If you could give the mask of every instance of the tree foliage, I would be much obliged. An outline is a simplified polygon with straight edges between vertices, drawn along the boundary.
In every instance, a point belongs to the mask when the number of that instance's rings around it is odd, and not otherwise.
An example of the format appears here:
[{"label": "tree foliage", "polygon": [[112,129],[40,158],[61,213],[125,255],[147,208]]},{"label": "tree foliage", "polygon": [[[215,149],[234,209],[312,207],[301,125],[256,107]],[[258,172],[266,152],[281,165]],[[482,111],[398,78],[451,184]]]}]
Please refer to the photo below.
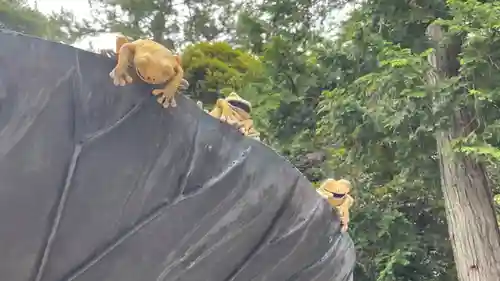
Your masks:
[{"label": "tree foliage", "polygon": [[230,32],[235,20],[228,15],[236,13],[240,6],[237,2],[227,0],[205,1],[173,1],[151,0],[90,0],[93,12],[93,18],[83,21],[74,32],[77,36],[93,35],[105,32],[114,32],[121,33],[134,38],[148,37],[164,44],[170,48],[175,49],[186,44],[201,41],[208,41],[219,39]]},{"label": "tree foliage", "polygon": [[182,61],[186,79],[190,82],[191,87],[188,91],[194,99],[203,101],[203,103],[207,103],[214,104],[220,92],[225,93],[233,91],[241,92],[246,87],[253,83],[257,83],[263,79],[263,66],[260,60],[248,53],[223,42],[210,43],[206,42],[188,46],[184,51],[182,57]]},{"label": "tree foliage", "polygon": [[0,0],[0,28],[13,30],[18,32],[38,36],[56,41],[71,42],[68,32],[61,28],[64,21],[66,23],[71,14],[64,12],[58,14],[46,15],[29,6],[26,1],[20,0]]},{"label": "tree foliage", "polygon": [[[491,27],[495,25],[494,4],[484,4],[477,1],[450,1],[440,9],[432,8],[433,1],[420,6],[414,1],[400,1],[400,5],[388,10],[379,2],[368,3],[354,13],[351,21],[346,23],[335,56],[342,61],[363,62],[356,75],[347,77],[345,82],[324,94],[318,113],[322,115],[320,133],[326,142],[341,145],[343,153],[338,157],[336,170],[345,170],[344,175],[353,177],[362,190],[361,198],[367,195],[380,195],[381,199],[370,197],[379,207],[384,206],[386,212],[399,214],[403,220],[397,223],[397,233],[391,233],[390,238],[398,235],[405,222],[409,228],[405,233],[415,235],[395,240],[400,241],[408,240],[404,251],[390,252],[391,263],[386,262],[384,268],[375,272],[387,274],[384,279],[368,270],[359,268],[358,274],[365,275],[370,280],[455,280],[455,275],[449,242],[443,240],[447,233],[440,189],[440,178],[435,137],[436,130],[448,126],[454,110],[462,106],[474,106],[482,125],[466,139],[455,139],[456,150],[474,154],[475,157],[494,156],[499,143],[485,141],[499,134],[486,131],[488,127],[496,124],[498,119],[495,99],[479,99],[477,89],[484,79],[474,70],[479,67],[488,73],[496,70],[493,62],[487,58],[493,55],[488,48],[495,46],[495,39],[481,41],[491,46],[480,46],[487,52],[479,53],[478,46],[470,46],[470,39],[464,40],[458,53],[461,61],[460,73],[433,86],[426,84],[430,67],[426,59],[429,52],[425,43],[425,26],[435,21],[448,26],[448,45],[459,35],[468,38],[492,32]],[[475,16],[481,12],[490,23],[478,25],[464,15]],[[384,251],[367,257],[365,263],[379,265],[380,256],[385,257]],[[364,225],[355,214],[356,228],[362,226],[367,227],[377,221],[370,217]],[[411,25],[415,28],[411,33],[418,41],[403,39]],[[374,241],[369,241],[358,249],[364,253]],[[422,272],[411,277],[404,275],[408,272]],[[463,32],[471,24],[476,30]],[[459,94],[465,87],[469,95]],[[486,160],[493,165],[499,159]],[[344,69],[341,64],[339,72],[353,71]],[[390,12],[381,15],[376,12],[381,10]],[[380,201],[383,197],[387,199],[386,205]],[[386,252],[391,247],[383,247]],[[486,84],[491,87],[492,80]],[[437,238],[440,243],[433,243]]]}]

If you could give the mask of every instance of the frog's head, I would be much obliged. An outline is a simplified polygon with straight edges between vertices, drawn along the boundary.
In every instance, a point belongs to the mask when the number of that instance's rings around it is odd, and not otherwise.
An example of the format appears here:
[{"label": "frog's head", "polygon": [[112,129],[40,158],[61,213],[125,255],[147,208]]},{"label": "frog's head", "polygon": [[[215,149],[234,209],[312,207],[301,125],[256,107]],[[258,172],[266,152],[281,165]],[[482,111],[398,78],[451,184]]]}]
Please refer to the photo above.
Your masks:
[{"label": "frog's head", "polygon": [[343,202],[347,194],[350,192],[351,188],[351,183],[348,181],[344,179],[338,180],[339,181],[332,179],[328,179],[323,182],[323,183],[320,188],[325,192],[329,193],[329,197],[328,195],[330,201],[338,201],[339,203]]},{"label": "frog's head", "polygon": [[168,81],[169,76],[164,73],[168,66],[166,64],[169,62],[154,60],[151,55],[146,53],[147,54],[136,55],[134,58],[134,64],[136,72],[140,79],[149,84],[162,84]]},{"label": "frog's head", "polygon": [[247,113],[250,114],[251,110],[252,110],[252,106],[250,102],[242,98],[237,94],[234,91],[227,96],[225,100],[231,105],[240,109],[241,109]]}]

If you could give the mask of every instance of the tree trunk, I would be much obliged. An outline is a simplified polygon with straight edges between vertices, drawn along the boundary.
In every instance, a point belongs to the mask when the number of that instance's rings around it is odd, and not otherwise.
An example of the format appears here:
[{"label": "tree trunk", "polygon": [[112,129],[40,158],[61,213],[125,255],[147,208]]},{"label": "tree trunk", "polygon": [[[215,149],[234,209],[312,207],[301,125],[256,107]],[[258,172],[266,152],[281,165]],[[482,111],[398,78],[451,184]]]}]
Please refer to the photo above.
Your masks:
[{"label": "tree trunk", "polygon": [[163,11],[157,11],[155,15],[154,14],[153,19],[151,23],[151,28],[153,35],[153,40],[160,43],[164,41],[165,22],[165,18],[163,13],[161,12]]},{"label": "tree trunk", "polygon": [[[451,142],[456,138],[464,137],[474,130],[476,125],[472,110],[464,106],[456,110],[454,116],[451,116],[451,126],[436,133],[436,139],[440,161],[441,181],[445,204],[449,233],[458,275],[459,281],[500,281],[500,232],[497,224],[494,210],[491,183],[482,164],[472,157],[467,156],[453,152]],[[427,30],[430,39],[436,44],[435,53],[429,56],[429,61],[436,70],[429,75],[429,83],[436,83],[440,77],[449,77],[457,74],[458,70],[456,62],[458,52],[451,51],[454,46],[441,46],[437,44],[443,40],[443,32],[440,26],[430,25]]]}]

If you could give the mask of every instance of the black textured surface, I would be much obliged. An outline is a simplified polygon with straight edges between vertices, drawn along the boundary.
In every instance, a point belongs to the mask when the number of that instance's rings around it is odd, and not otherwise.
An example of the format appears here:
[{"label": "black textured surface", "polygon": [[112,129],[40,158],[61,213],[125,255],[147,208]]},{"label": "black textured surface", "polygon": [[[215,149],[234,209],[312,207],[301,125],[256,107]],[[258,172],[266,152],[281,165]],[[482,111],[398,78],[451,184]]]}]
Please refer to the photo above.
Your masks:
[{"label": "black textured surface", "polygon": [[350,236],[339,233],[339,222],[326,203],[318,197],[308,181],[286,161],[263,144],[242,136],[230,127],[209,117],[187,98],[178,97],[178,108],[165,110],[157,104],[148,86],[140,84],[123,87],[114,87],[108,75],[114,64],[112,60],[68,46],[6,32],[0,32],[0,279],[7,281],[159,281],[163,280],[208,281],[313,281],[342,281],[350,279],[355,257],[354,248]]}]

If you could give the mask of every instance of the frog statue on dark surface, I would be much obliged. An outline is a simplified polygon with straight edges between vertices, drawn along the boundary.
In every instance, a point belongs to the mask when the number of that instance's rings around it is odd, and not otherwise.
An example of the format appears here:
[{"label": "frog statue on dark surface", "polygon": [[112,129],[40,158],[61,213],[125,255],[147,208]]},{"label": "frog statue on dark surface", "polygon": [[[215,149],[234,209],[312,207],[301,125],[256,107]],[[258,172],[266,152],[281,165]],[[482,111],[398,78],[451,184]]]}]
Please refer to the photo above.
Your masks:
[{"label": "frog statue on dark surface", "polygon": [[157,101],[165,107],[176,107],[175,95],[183,88],[187,88],[190,84],[183,78],[184,72],[181,63],[180,56],[172,53],[172,51],[157,42],[147,39],[139,39],[131,42],[124,36],[119,35],[116,40],[116,52],[117,62],[115,67],[109,74],[116,86],[124,86],[133,82],[133,77],[128,73],[131,68],[141,80],[149,84],[156,85],[160,85],[164,84],[163,88],[156,89],[152,90],[152,94],[157,96]]},{"label": "frog statue on dark surface", "polygon": [[[255,139],[260,140],[260,134],[254,127],[252,118],[250,114],[252,110],[252,106],[250,102],[242,98],[234,92],[231,92],[226,98],[222,99],[218,99],[212,110],[207,113],[213,117],[227,123],[232,126],[238,129],[244,135]],[[198,105],[201,109],[204,105],[200,102],[198,102]]]},{"label": "frog statue on dark surface", "polygon": [[349,219],[349,209],[354,204],[354,200],[349,194],[351,187],[351,183],[344,179],[337,180],[330,178],[325,180],[317,190],[318,193],[330,203],[330,205],[334,207],[338,210],[342,225],[342,231],[347,231],[348,227]]}]

